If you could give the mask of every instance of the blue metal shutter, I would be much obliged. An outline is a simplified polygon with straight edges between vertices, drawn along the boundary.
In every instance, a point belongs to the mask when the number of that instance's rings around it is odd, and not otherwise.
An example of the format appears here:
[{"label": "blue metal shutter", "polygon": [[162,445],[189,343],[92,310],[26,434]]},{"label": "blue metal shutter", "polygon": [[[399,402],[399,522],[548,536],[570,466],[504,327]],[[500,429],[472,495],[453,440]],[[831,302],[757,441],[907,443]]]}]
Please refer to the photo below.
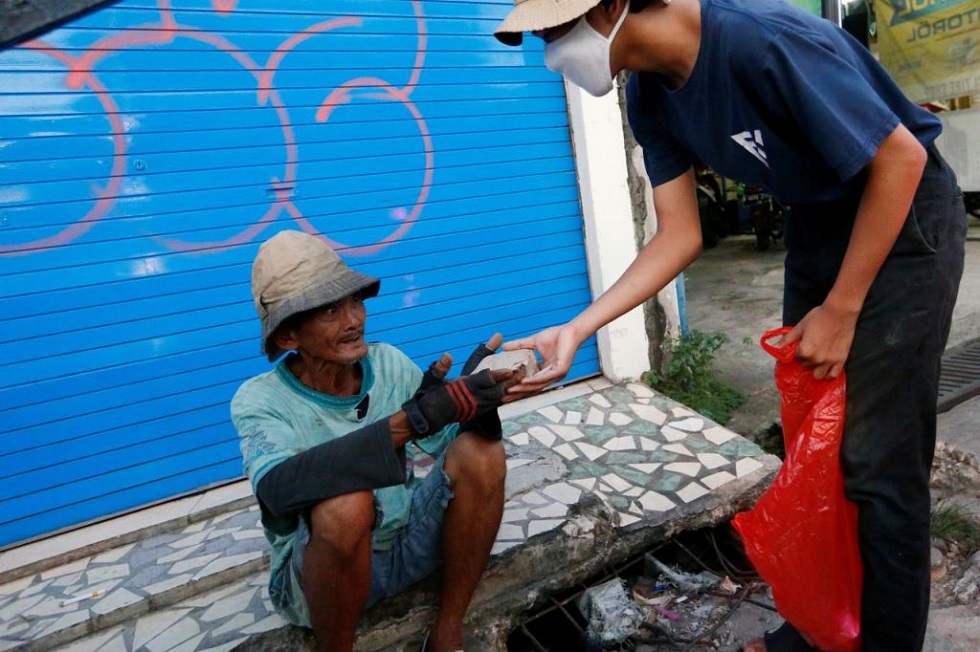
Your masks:
[{"label": "blue metal shutter", "polygon": [[[259,355],[258,326],[249,294],[250,265],[259,243],[281,229],[309,228],[342,247],[349,264],[383,279],[382,296],[369,302],[369,338],[395,343],[423,367],[448,349],[458,362],[497,328],[509,339],[569,319],[590,302],[578,194],[561,82],[542,67],[540,48],[512,49],[497,45],[490,32],[512,3],[469,0],[414,2],[403,0],[123,0],[0,55],[0,547],[241,475],[236,433],[228,420],[228,402],[241,381],[269,367]],[[569,379],[598,373],[597,351],[592,340],[579,353]]]}]

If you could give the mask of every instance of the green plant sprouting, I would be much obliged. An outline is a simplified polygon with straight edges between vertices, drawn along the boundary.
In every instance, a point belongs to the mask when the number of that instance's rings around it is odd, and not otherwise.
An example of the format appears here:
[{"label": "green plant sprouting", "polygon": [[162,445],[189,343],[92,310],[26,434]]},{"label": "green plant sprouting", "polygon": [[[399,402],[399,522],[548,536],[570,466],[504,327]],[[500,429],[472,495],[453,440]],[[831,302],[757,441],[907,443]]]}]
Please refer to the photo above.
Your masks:
[{"label": "green plant sprouting", "polygon": [[725,334],[707,334],[694,330],[664,344],[665,361],[662,371],[652,370],[643,375],[643,381],[658,391],[722,425],[730,419],[734,411],[746,400],[740,391],[718,380],[712,372],[712,364],[716,351],[730,339]]}]

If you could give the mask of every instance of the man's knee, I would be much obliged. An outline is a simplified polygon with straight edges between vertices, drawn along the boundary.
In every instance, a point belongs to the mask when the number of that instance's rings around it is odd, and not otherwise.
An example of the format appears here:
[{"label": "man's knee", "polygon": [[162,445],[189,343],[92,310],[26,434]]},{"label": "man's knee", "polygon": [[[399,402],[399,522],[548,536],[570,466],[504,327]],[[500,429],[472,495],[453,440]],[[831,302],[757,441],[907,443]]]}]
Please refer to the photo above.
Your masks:
[{"label": "man's knee", "polygon": [[446,472],[454,482],[477,482],[491,490],[503,485],[506,475],[506,454],[502,442],[486,440],[474,433],[467,432],[461,434],[453,443],[447,452],[445,466]]},{"label": "man's knee", "polygon": [[370,541],[371,533],[375,519],[374,496],[370,490],[342,495],[322,501],[310,511],[310,543],[325,546],[333,552],[341,554],[352,554],[366,539]]}]

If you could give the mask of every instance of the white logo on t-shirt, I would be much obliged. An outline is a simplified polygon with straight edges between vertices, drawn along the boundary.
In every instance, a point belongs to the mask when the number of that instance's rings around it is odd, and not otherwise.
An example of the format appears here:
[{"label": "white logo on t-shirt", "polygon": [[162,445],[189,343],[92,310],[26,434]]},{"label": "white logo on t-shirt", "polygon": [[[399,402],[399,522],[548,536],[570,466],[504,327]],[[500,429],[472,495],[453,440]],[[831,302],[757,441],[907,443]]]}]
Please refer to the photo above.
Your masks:
[{"label": "white logo on t-shirt", "polygon": [[753,132],[745,131],[730,136],[733,140],[761,162],[768,168],[767,158],[763,146],[763,141],[760,129]]}]

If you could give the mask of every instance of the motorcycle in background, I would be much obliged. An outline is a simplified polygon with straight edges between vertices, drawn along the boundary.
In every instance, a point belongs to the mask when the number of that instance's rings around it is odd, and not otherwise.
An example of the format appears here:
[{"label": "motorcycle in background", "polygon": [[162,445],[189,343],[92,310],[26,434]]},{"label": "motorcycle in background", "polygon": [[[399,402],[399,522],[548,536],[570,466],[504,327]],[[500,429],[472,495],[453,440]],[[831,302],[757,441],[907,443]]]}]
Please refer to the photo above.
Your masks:
[{"label": "motorcycle in background", "polygon": [[746,187],[742,200],[744,204],[749,207],[753,229],[756,240],[756,249],[760,251],[767,251],[773,243],[782,238],[785,219],[788,209],[780,204],[768,193],[758,188]]}]

